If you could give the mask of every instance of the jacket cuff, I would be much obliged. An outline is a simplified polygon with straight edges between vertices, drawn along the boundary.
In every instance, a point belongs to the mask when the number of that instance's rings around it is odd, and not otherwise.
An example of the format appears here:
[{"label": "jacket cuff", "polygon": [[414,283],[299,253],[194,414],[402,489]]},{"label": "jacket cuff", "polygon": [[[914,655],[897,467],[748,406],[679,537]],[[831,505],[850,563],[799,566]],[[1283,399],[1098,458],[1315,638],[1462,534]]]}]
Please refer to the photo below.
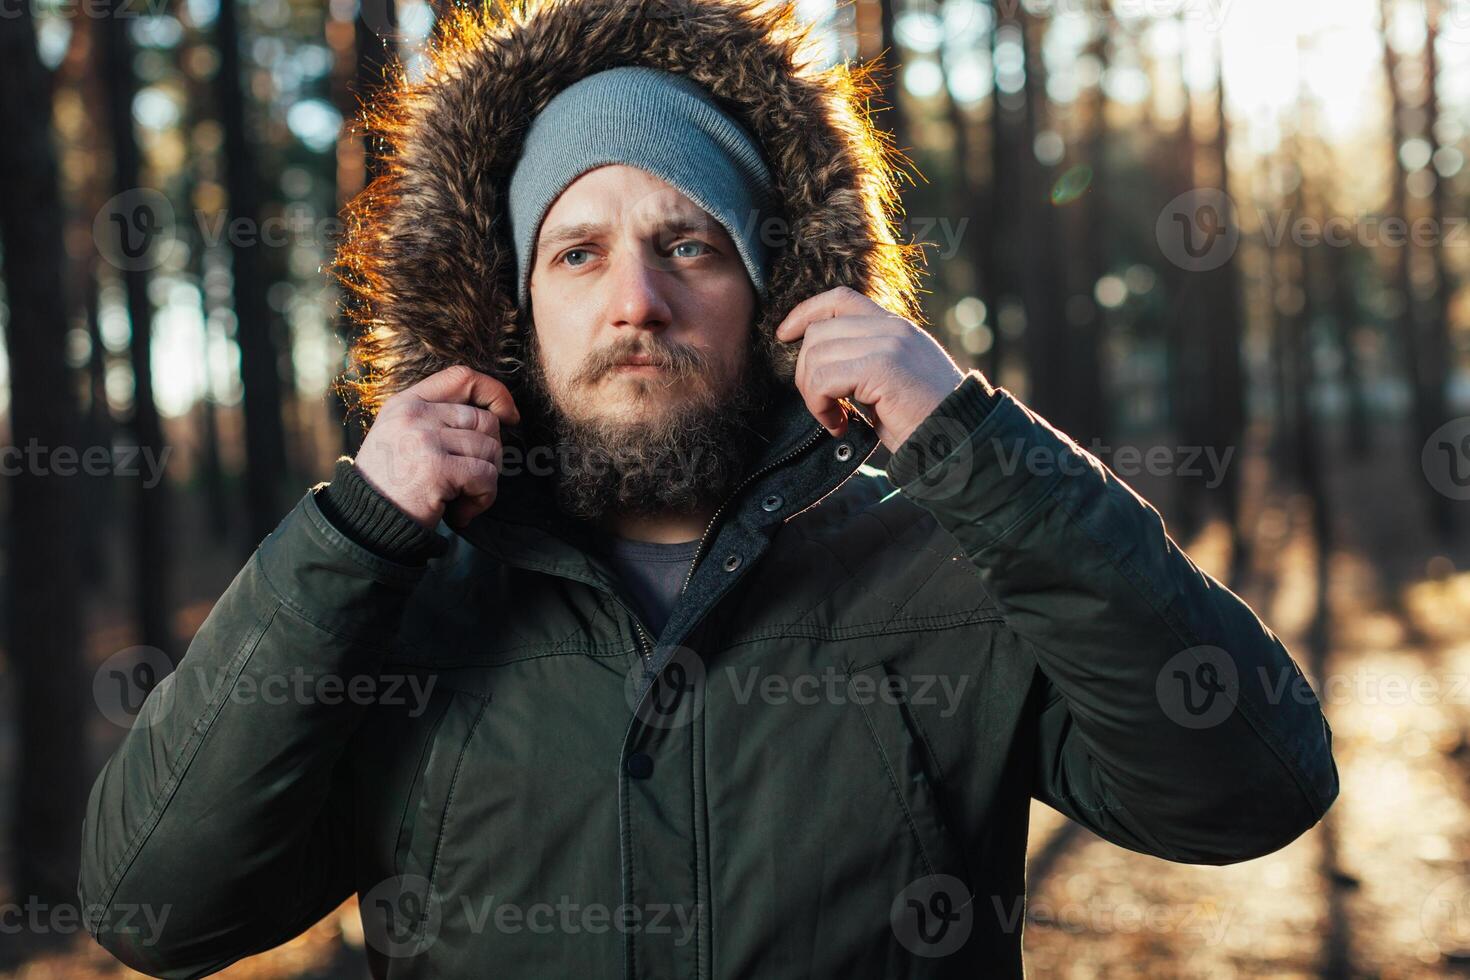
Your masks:
[{"label": "jacket cuff", "polygon": [[423,526],[411,518],[368,482],[357,469],[353,458],[345,455],[337,459],[331,482],[313,488],[319,508],[332,526],[355,543],[387,560],[403,565],[423,565],[431,558],[442,556],[449,543],[433,530]]},{"label": "jacket cuff", "polygon": [[965,433],[975,431],[998,402],[996,390],[980,371],[972,369],[895,451],[885,469],[894,486],[901,487],[912,482],[937,461],[954,449],[950,438],[957,422]]}]

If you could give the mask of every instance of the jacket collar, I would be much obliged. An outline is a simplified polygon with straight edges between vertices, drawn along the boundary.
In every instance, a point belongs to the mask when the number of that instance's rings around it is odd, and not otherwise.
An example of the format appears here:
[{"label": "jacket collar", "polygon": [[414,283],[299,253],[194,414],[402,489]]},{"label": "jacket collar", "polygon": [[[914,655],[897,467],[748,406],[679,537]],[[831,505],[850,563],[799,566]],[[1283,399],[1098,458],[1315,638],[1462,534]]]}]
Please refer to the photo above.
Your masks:
[{"label": "jacket collar", "polygon": [[[705,533],[688,586],[694,586],[704,556],[714,551],[725,527],[733,525],[768,539],[777,527],[838,488],[867,460],[880,441],[873,426],[860,413],[850,413],[848,428],[841,440],[833,437],[817,423],[794,385],[783,385],[765,418],[766,444],[743,483],[722,506]],[[586,582],[619,596],[617,574],[595,553],[587,525],[564,517],[555,507],[548,480],[525,470],[501,479],[494,505],[455,533],[504,564]],[[747,569],[758,554],[745,554],[741,560]],[[743,550],[754,551],[752,540],[746,538]]]}]

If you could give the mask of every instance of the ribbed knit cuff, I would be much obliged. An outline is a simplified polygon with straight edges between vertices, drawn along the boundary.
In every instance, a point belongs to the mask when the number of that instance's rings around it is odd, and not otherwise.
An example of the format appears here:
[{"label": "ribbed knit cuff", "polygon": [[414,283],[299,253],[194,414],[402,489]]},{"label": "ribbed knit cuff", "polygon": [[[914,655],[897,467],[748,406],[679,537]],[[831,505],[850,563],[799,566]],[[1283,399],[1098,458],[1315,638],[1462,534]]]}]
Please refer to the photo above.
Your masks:
[{"label": "ribbed knit cuff", "polygon": [[431,529],[424,527],[401,510],[367,481],[357,469],[353,457],[342,456],[337,459],[331,482],[316,491],[318,507],[331,524],[354,542],[388,560],[404,565],[420,565],[443,554],[450,543]]},{"label": "ribbed knit cuff", "polygon": [[979,370],[971,370],[919,425],[893,454],[885,469],[893,485],[901,488],[921,475],[923,466],[932,465],[941,454],[933,451],[941,439],[950,450],[956,447],[948,446],[954,423],[961,425],[967,433],[975,431],[998,402],[996,390]]}]

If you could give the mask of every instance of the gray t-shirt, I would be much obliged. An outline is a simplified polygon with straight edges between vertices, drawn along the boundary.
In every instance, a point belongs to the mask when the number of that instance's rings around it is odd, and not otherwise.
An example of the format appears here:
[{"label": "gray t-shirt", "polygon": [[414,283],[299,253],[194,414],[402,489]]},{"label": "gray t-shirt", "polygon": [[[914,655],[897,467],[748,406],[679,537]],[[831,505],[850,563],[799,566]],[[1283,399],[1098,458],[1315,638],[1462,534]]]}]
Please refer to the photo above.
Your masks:
[{"label": "gray t-shirt", "polygon": [[655,636],[662,632],[688,573],[689,567],[700,541],[666,544],[638,541],[600,533],[594,539],[594,544],[619,574],[639,617]]}]

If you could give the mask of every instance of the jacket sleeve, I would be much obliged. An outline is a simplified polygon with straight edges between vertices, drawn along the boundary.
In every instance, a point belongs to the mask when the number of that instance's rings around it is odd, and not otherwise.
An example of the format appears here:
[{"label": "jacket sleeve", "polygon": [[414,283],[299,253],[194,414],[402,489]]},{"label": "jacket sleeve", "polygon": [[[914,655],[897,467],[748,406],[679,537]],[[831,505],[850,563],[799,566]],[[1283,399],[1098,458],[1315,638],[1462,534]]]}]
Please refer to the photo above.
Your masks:
[{"label": "jacket sleeve", "polygon": [[[202,623],[179,666],[152,690],[123,740],[92,786],[83,827],[79,893],[89,932],[122,962],[150,976],[202,977],[244,956],[281,944],[307,928],[353,893],[351,798],[337,765],[375,693],[382,661],[408,597],[427,567],[411,522],[384,499],[335,503],[324,484],[311,488],[256,550]],[[350,529],[327,520],[322,506],[349,520]]]},{"label": "jacket sleeve", "polygon": [[1040,674],[1034,704],[1036,762],[1033,795],[1116,844],[1178,862],[1224,864],[1260,856],[1288,844],[1320,819],[1339,791],[1329,728],[1310,687],[1282,643],[1245,602],[1195,565],[1169,536],[1160,514],[1105,465],[1012,396],[972,370],[893,455],[889,478],[953,534],[979,570],[1018,642],[1034,655]]}]

